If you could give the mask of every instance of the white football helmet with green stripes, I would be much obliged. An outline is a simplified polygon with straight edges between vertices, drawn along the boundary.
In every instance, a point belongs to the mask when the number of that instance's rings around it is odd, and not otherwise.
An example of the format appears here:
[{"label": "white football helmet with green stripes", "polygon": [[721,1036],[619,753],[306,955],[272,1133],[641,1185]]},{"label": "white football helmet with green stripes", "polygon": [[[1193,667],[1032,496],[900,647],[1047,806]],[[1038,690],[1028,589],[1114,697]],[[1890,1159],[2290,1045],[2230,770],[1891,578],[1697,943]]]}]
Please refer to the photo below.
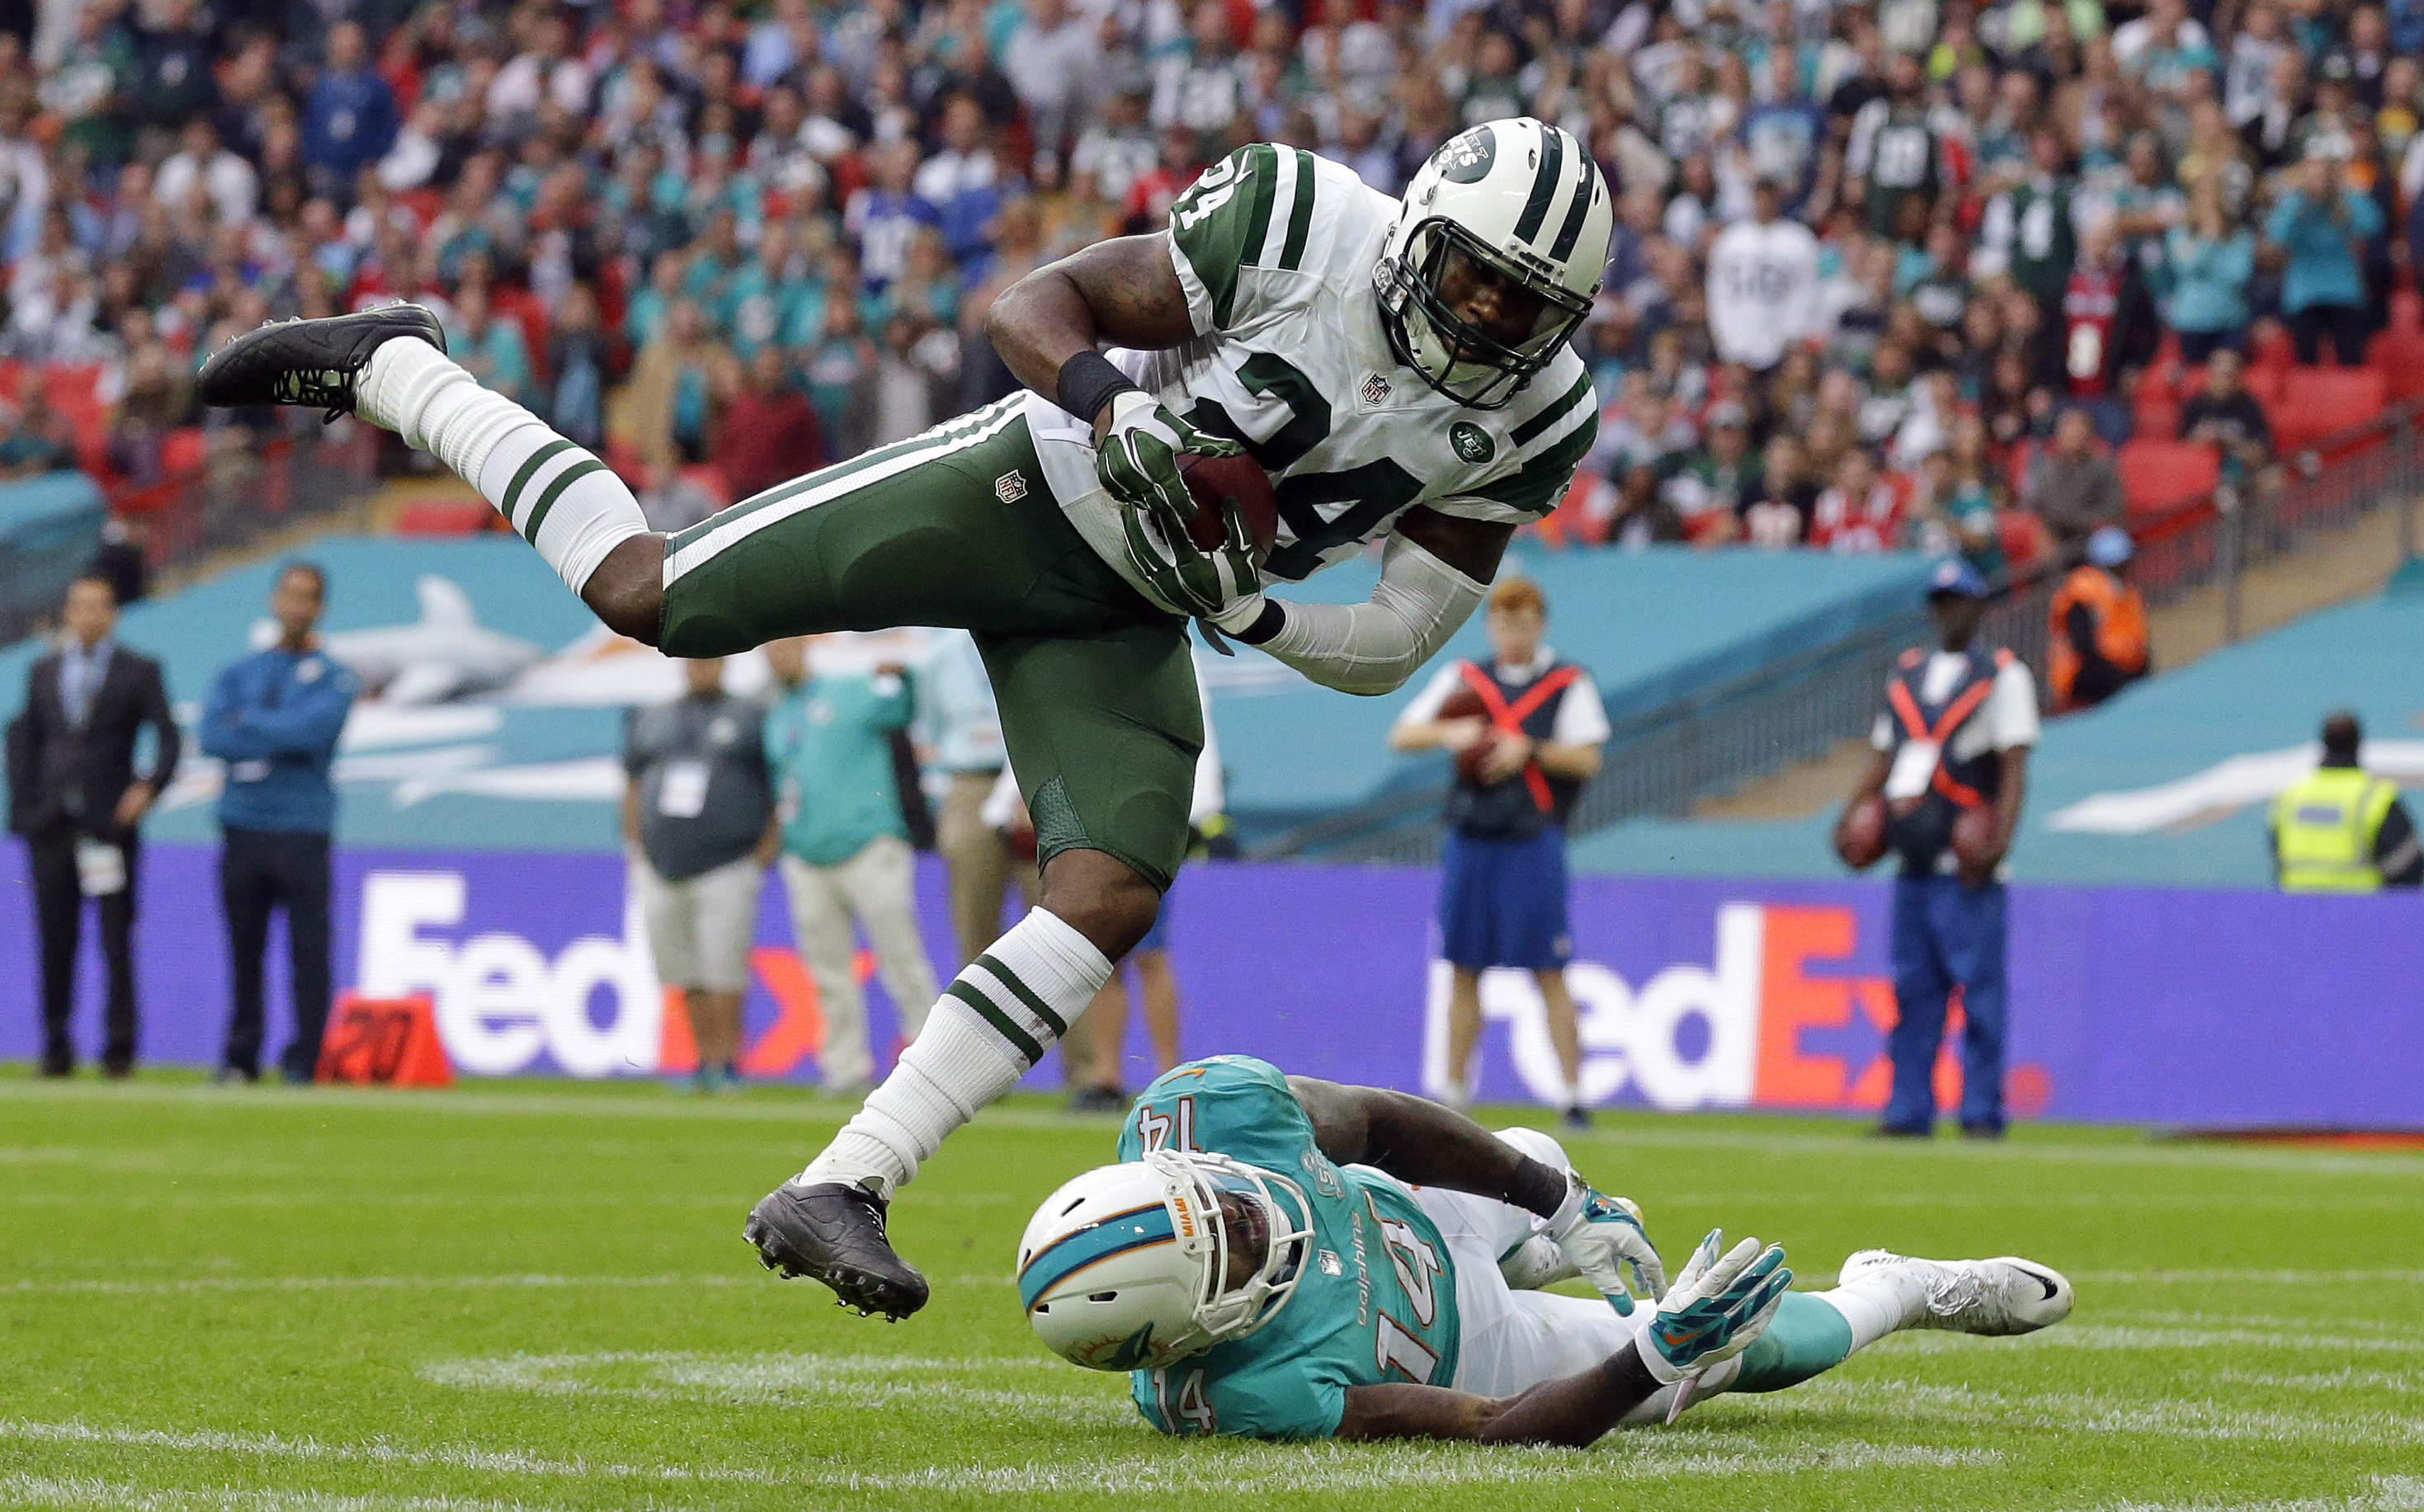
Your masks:
[{"label": "white football helmet with green stripes", "polygon": [[[1252,1333],[1277,1314],[1292,1295],[1312,1244],[1312,1212],[1301,1188],[1284,1177],[1224,1156],[1166,1150],[1083,1173],[1054,1192],[1033,1216],[1019,1243],[1017,1281],[1029,1323],[1050,1349],[1079,1365],[1103,1370],[1159,1369],[1214,1345]],[[1262,1243],[1259,1262],[1232,1268],[1232,1253],[1252,1254],[1252,1241]]]},{"label": "white football helmet with green stripes", "polygon": [[[1475,408],[1502,407],[1552,359],[1587,313],[1603,278],[1614,220],[1609,193],[1586,147],[1570,133],[1528,117],[1480,123],[1453,137],[1432,154],[1406,189],[1376,275],[1385,323],[1399,358],[1443,393]],[[1499,312],[1486,330],[1459,312],[1464,293],[1476,279],[1497,286]]]}]

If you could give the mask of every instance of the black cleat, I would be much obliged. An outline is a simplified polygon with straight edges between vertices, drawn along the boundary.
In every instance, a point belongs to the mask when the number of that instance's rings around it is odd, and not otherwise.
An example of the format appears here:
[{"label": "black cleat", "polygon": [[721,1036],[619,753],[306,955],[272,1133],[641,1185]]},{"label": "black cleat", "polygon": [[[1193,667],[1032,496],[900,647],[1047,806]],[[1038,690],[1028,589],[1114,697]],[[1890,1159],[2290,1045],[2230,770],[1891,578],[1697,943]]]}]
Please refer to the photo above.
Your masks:
[{"label": "black cleat", "polygon": [[322,408],[329,421],[354,411],[356,380],[379,344],[400,337],[419,338],[445,352],[445,336],[435,315],[420,305],[399,303],[348,315],[272,323],[242,335],[207,360],[199,372],[198,391],[202,404],[224,407],[287,406]]},{"label": "black cleat", "polygon": [[762,1265],[787,1278],[810,1277],[832,1288],[844,1307],[855,1307],[864,1316],[881,1313],[895,1321],[919,1310],[930,1297],[926,1280],[894,1252],[885,1234],[886,1202],[856,1184],[825,1183],[805,1186],[788,1182],[756,1204],[744,1227],[743,1237],[757,1249]]}]

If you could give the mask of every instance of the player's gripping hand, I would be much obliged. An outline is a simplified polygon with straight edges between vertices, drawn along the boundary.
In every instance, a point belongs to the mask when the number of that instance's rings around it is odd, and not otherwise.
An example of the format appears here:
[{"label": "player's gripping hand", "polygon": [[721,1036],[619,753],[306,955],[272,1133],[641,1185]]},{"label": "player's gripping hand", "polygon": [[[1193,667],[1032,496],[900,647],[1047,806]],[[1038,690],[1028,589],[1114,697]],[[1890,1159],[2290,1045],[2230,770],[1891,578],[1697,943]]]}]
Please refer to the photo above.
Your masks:
[{"label": "player's gripping hand", "polygon": [[1663,1262],[1646,1233],[1637,1205],[1626,1199],[1607,1196],[1587,1186],[1579,1175],[1569,1172],[1570,1189],[1565,1202],[1548,1221],[1547,1231],[1570,1264],[1624,1316],[1632,1313],[1633,1300],[1621,1271],[1629,1266],[1635,1287],[1654,1300],[1664,1297],[1668,1290]]},{"label": "player's gripping hand", "polygon": [[1095,447],[1098,478],[1116,501],[1154,515],[1165,530],[1183,537],[1185,521],[1194,513],[1195,503],[1180,472],[1180,456],[1188,454],[1217,457],[1239,455],[1243,449],[1236,441],[1204,432],[1146,392],[1131,389],[1112,399],[1106,427]]},{"label": "player's gripping hand", "polygon": [[1140,576],[1171,606],[1193,615],[1215,619],[1243,601],[1259,599],[1260,579],[1250,533],[1236,510],[1223,509],[1221,544],[1207,551],[1191,539],[1187,525],[1198,507],[1179,470],[1183,455],[1231,456],[1243,451],[1236,442],[1200,430],[1143,391],[1132,390],[1115,397],[1096,454],[1097,474],[1108,493],[1124,505],[1122,522],[1127,552]]},{"label": "player's gripping hand", "polygon": [[1762,1249],[1757,1238],[1746,1238],[1721,1255],[1722,1231],[1712,1229],[1687,1262],[1637,1342],[1643,1362],[1652,1377],[1666,1385],[1694,1377],[1746,1349],[1764,1330],[1793,1280],[1781,1245]]}]

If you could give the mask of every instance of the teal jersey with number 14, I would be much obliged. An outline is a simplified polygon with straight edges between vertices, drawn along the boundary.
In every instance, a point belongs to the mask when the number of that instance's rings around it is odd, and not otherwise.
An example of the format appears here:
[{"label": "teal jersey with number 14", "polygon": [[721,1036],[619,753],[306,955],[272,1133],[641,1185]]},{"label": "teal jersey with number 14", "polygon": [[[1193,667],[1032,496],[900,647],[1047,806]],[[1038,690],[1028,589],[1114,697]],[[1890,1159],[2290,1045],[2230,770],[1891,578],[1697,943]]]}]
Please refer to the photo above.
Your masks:
[{"label": "teal jersey with number 14", "polygon": [[1318,1149],[1310,1121],[1276,1067],[1253,1058],[1223,1056],[1188,1062],[1159,1077],[1136,1100],[1119,1139],[1118,1157],[1124,1162],[1163,1148],[1220,1154],[1296,1183],[1310,1202],[1314,1239],[1296,1290],[1278,1314],[1256,1331],[1161,1370],[1132,1372],[1132,1395],[1141,1414],[1167,1434],[1303,1439],[1329,1437],[1339,1425],[1348,1387],[1387,1382],[1448,1383],[1457,1366],[1458,1323],[1451,1262],[1440,1233],[1405,1186],[1375,1169],[1332,1164]]}]

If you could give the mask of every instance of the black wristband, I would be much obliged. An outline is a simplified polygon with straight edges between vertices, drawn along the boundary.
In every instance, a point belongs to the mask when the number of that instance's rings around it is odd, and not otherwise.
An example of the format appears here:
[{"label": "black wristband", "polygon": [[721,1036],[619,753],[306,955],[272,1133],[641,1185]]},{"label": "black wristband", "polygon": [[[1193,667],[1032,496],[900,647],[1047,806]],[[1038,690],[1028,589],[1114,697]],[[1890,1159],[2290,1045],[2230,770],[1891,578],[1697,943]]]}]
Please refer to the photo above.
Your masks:
[{"label": "black wristband", "polygon": [[1276,637],[1284,627],[1285,616],[1281,601],[1267,598],[1255,620],[1240,629],[1230,632],[1236,639],[1250,645],[1262,645]]},{"label": "black wristband", "polygon": [[1545,1218],[1555,1216],[1570,1193],[1571,1179],[1569,1173],[1529,1156],[1523,1157],[1507,1192],[1508,1202]]},{"label": "black wristband", "polygon": [[1142,389],[1097,351],[1088,350],[1072,357],[1060,366],[1056,378],[1056,404],[1083,422],[1092,422],[1105,406],[1123,392]]}]

